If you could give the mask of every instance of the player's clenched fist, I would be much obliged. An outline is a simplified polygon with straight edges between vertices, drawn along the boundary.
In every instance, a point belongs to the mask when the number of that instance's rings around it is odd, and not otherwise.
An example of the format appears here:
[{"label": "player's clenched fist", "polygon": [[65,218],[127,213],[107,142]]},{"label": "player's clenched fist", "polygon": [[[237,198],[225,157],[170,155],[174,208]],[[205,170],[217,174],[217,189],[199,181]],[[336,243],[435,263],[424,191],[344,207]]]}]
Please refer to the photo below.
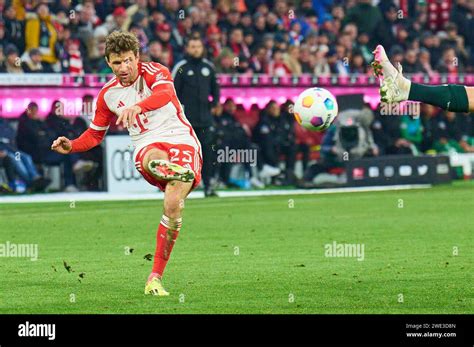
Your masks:
[{"label": "player's clenched fist", "polygon": [[118,118],[116,122],[117,125],[121,123],[123,124],[123,127],[127,128],[132,125],[136,116],[142,112],[142,111],[141,107],[135,105],[124,109],[121,114]]},{"label": "player's clenched fist", "polygon": [[64,137],[58,137],[52,144],[51,149],[61,154],[68,154],[72,150],[72,146],[71,142],[68,138]]}]

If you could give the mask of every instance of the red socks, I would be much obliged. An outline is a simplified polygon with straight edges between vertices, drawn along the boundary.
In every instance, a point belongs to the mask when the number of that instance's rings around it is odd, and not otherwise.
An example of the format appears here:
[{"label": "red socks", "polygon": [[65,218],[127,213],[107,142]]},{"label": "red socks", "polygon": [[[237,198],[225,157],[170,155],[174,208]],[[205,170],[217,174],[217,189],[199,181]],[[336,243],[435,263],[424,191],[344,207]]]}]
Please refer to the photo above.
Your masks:
[{"label": "red socks", "polygon": [[152,272],[151,276],[157,275],[161,278],[168,261],[182,224],[182,218],[174,219],[163,215],[157,232],[157,239],[156,248]]}]

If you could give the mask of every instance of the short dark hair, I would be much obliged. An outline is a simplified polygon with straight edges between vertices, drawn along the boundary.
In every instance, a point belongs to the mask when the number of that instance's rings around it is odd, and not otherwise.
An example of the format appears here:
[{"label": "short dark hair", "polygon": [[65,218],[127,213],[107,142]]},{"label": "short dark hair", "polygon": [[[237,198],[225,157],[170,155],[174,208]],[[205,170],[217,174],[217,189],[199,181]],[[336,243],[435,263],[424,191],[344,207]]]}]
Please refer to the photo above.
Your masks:
[{"label": "short dark hair", "polygon": [[105,55],[108,60],[111,53],[119,54],[125,52],[132,51],[137,56],[139,52],[139,42],[136,36],[129,32],[125,32],[115,31],[107,36],[106,41]]},{"label": "short dark hair", "polygon": [[203,41],[199,33],[197,32],[193,32],[192,34],[187,37],[185,41],[185,45],[188,46],[191,41],[201,41],[199,42],[203,43]]}]

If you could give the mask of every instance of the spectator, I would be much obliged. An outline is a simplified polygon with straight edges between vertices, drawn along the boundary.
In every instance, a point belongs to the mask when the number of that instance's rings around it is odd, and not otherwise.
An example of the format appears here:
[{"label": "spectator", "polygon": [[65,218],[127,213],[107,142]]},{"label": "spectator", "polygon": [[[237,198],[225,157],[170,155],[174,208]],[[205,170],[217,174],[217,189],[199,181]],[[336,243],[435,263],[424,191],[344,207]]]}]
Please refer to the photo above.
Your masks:
[{"label": "spectator", "polygon": [[[218,1],[215,7],[208,1],[187,0],[147,1],[126,2],[122,0],[111,2],[85,0],[74,8],[65,0],[50,5],[52,15],[43,1],[36,8],[36,13],[31,12],[25,13],[25,6],[7,6],[0,22],[0,49],[9,43],[16,44],[20,57],[28,59],[23,42],[27,43],[26,51],[36,48],[40,49],[44,71],[69,72],[70,62],[66,43],[70,40],[79,40],[80,58],[73,58],[76,62],[80,59],[85,72],[110,72],[102,62],[101,55],[104,37],[113,30],[131,30],[139,36],[143,59],[153,59],[148,52],[149,43],[158,40],[162,45],[162,52],[153,57],[171,68],[182,56],[184,37],[199,35],[206,40],[210,59],[225,72],[247,73],[248,69],[241,66],[230,66],[228,53],[221,54],[223,47],[230,47],[235,57],[244,61],[248,60],[253,72],[255,67],[251,60],[258,49],[262,44],[266,49],[268,63],[276,50],[282,50],[285,57],[290,55],[290,46],[307,46],[301,52],[300,62],[302,73],[312,73],[316,64],[314,56],[319,48],[326,52],[333,73],[346,76],[353,67],[353,49],[359,48],[366,64],[371,63],[374,44],[383,44],[389,53],[394,45],[402,50],[396,58],[403,57],[410,48],[417,52],[422,48],[429,50],[431,67],[447,72],[445,64],[439,64],[443,51],[449,47],[453,48],[459,61],[457,70],[449,73],[474,71],[474,55],[470,54],[474,41],[469,33],[474,31],[474,26],[469,26],[469,16],[472,9],[466,0],[453,0],[451,23],[447,23],[446,11],[432,10],[425,5],[409,6],[409,16],[402,18],[398,7],[390,0],[379,1],[377,6],[371,6],[371,0],[334,1],[330,0],[318,1],[304,0],[293,3],[282,0],[264,3]],[[423,31],[431,25],[446,25],[446,33]],[[28,30],[22,29],[22,18],[27,18]],[[425,64],[423,71],[433,70],[430,74],[437,72]],[[437,16],[434,20],[428,16],[429,12]],[[345,60],[339,55],[340,51],[344,51]],[[71,9],[75,11],[74,16],[70,16]],[[180,10],[186,11],[184,18]]]},{"label": "spectator", "polygon": [[440,45],[441,41],[440,37],[437,35],[433,35],[432,38],[432,44],[430,48],[429,49],[431,56],[431,60],[432,66],[436,67],[439,62],[442,58],[443,54],[443,51]]},{"label": "spectator", "polygon": [[457,127],[460,129],[461,135],[461,139],[460,144],[464,151],[465,152],[474,153],[474,116],[469,113],[458,113],[456,116]]},{"label": "spectator", "polygon": [[[422,67],[418,61],[416,51],[412,49],[410,49],[406,51],[403,63],[403,72],[408,74],[413,73],[419,73],[422,69]],[[425,64],[426,62],[426,56],[425,58]]]},{"label": "spectator", "polygon": [[[388,52],[396,42],[395,33],[395,24],[397,20],[397,13],[398,9],[393,3],[385,7],[382,7],[383,20],[379,21],[376,29],[373,36],[373,41],[370,45],[375,47],[376,44],[382,44]],[[368,32],[361,30],[366,33]],[[371,36],[369,32],[369,36]]]},{"label": "spectator", "polygon": [[421,104],[421,117],[423,128],[423,137],[421,147],[421,151],[425,152],[434,150],[435,135],[436,135],[439,119],[440,109],[428,104]]},{"label": "spectator", "polygon": [[460,153],[464,152],[463,144],[466,149],[466,144],[462,137],[463,130],[459,127],[460,123],[456,121],[456,113],[452,112],[446,112],[442,111],[438,119],[437,125],[434,132],[434,141],[433,148],[439,153],[451,153],[455,152]]},{"label": "spectator", "polygon": [[210,25],[212,26],[209,26],[206,32],[208,52],[209,56],[213,58],[213,59],[217,58],[220,54],[222,50],[221,37],[221,33],[219,28],[215,25]]},{"label": "spectator", "polygon": [[255,40],[254,35],[252,30],[248,29],[244,31],[244,38],[243,43],[248,47],[249,51],[250,52],[254,50],[255,46]]},{"label": "spectator", "polygon": [[279,175],[281,171],[279,167],[280,156],[284,156],[286,163],[285,175],[283,184],[294,184],[295,179],[294,174],[294,166],[296,158],[296,146],[294,128],[294,118],[288,111],[288,103],[283,108],[283,113],[278,104],[272,100],[267,105],[260,115],[260,118],[253,132],[253,138],[255,142],[259,147],[259,159],[258,166],[260,170],[260,175],[262,178],[273,177]]},{"label": "spectator", "polygon": [[16,144],[15,135],[16,137],[15,131],[4,118],[0,118],[0,150],[3,154],[2,161],[8,161],[8,164],[4,163],[9,181],[9,186],[12,191],[21,192],[19,185],[16,179],[18,177],[25,183],[28,189],[34,192],[42,191],[50,184],[51,180],[43,178],[38,172],[32,160],[31,156],[24,152],[19,150]]},{"label": "spectator", "polygon": [[[15,176],[16,174],[11,159],[7,156],[7,152],[5,151],[0,150],[0,168],[4,168],[6,172],[8,182],[9,181],[10,182],[15,180]],[[0,181],[0,194],[10,194],[15,192],[15,190],[12,190],[8,184]]]},{"label": "spectator", "polygon": [[[177,32],[174,32],[176,36],[180,46],[184,45],[183,44],[184,38],[187,37],[191,36],[196,29],[196,28],[191,17],[187,16],[178,22],[177,27]],[[217,25],[213,23],[208,18],[209,27],[217,27]],[[214,17],[216,16],[212,16],[210,17]],[[217,19],[216,22],[217,24]]]},{"label": "spectator", "polygon": [[292,75],[296,75],[297,76],[301,75],[302,71],[302,67],[299,61],[300,54],[300,50],[298,46],[290,46],[288,50],[288,53],[285,54],[284,60],[285,64],[290,70]]},{"label": "spectator", "polygon": [[389,53],[390,59],[395,66],[397,66],[398,63],[403,64],[404,54],[404,48],[398,45],[394,45],[390,51]]},{"label": "spectator", "polygon": [[267,51],[265,47],[263,46],[259,46],[261,47],[258,47],[253,55],[250,60],[250,67],[253,72],[258,74],[262,74],[266,71],[267,65]]},{"label": "spectator", "polygon": [[87,66],[89,59],[94,59],[94,46],[95,42],[94,37],[94,31],[96,27],[100,24],[100,19],[96,16],[95,11],[94,2],[89,0],[85,0],[83,4],[78,5],[75,9],[77,13],[75,17],[77,20],[73,27],[73,32],[72,39],[78,39],[80,43],[80,48],[81,54]]},{"label": "spectator", "polygon": [[83,62],[80,49],[80,41],[76,39],[71,39],[66,42],[67,60],[67,64],[68,68],[67,72],[72,73],[70,74],[80,75],[84,74]]},{"label": "spectator", "polygon": [[439,62],[436,69],[438,71],[441,73],[455,74],[459,73],[463,71],[463,67],[462,67],[458,57],[456,55],[454,48],[448,47],[443,52],[442,58]]},{"label": "spectator", "polygon": [[21,65],[21,61],[18,55],[18,49],[12,44],[11,44],[6,47],[5,52],[6,59],[0,68],[0,72],[11,73],[24,73],[23,69]]},{"label": "spectator", "polygon": [[242,29],[240,22],[241,17],[239,12],[236,10],[231,10],[227,15],[225,20],[222,20],[218,23],[220,28],[221,28],[224,33],[229,34],[235,29]]},{"label": "spectator", "polygon": [[[178,20],[177,13],[180,8],[180,5],[178,0],[169,0],[164,2],[163,11],[167,21],[174,24],[175,25]],[[145,0],[141,0],[137,2],[140,3],[142,8],[143,7],[145,11],[147,7],[147,1]]]},{"label": "spectator", "polygon": [[253,18],[254,24],[254,31],[255,43],[258,44],[262,44],[264,36],[267,34],[266,27],[266,23],[265,18],[262,14],[258,13],[256,14],[255,14]]},{"label": "spectator", "polygon": [[36,16],[27,20],[26,22],[25,35],[26,45],[25,49],[28,51],[34,48],[38,48],[40,50],[42,57],[42,62],[48,71],[52,70],[52,65],[56,64],[58,61],[55,50],[55,47],[57,39],[57,33],[52,21],[48,6],[46,3],[40,3],[37,7],[36,12]]},{"label": "spectator", "polygon": [[0,64],[3,63],[4,53],[6,47],[8,43],[7,42],[5,39],[5,27],[4,23],[0,18],[0,50],[2,54],[0,61]]},{"label": "spectator", "polygon": [[148,52],[150,56],[150,58],[152,62],[156,62],[161,64],[166,65],[165,62],[161,62],[162,56],[162,52],[163,52],[161,43],[157,41],[151,41],[148,47]]},{"label": "spectator", "polygon": [[378,7],[376,7],[371,4],[371,0],[358,0],[358,4],[352,8],[349,9],[342,23],[344,28],[348,23],[354,23],[359,30],[359,31],[367,33],[370,37],[374,37],[378,27],[383,19],[382,15]]},{"label": "spectator", "polygon": [[350,60],[350,73],[355,74],[366,74],[367,72],[367,64],[366,66],[362,53],[357,50],[353,52],[353,53]]},{"label": "spectator", "polygon": [[404,51],[408,49],[410,43],[408,40],[408,32],[406,28],[404,26],[400,25],[396,27],[396,39],[394,43],[399,46],[403,48]]},{"label": "spectator", "polygon": [[244,12],[246,13],[242,13],[240,22],[241,26],[245,33],[246,32],[251,32],[252,30],[252,15],[248,12]]},{"label": "spectator", "polygon": [[[228,149],[251,151],[255,149],[242,125],[235,119],[236,105],[232,99],[227,99],[223,106],[218,105],[214,117],[216,132],[216,145],[218,149],[225,151],[227,146]],[[252,186],[259,188],[263,188],[264,186],[252,171],[251,162],[244,162],[243,164],[245,168],[247,178],[243,180],[238,180],[230,178],[230,174],[233,163],[223,162],[218,162],[220,180],[227,185],[231,184],[243,188],[248,188]]]},{"label": "spectator", "polygon": [[[132,33],[138,38],[139,44],[139,50],[140,54],[147,54],[148,52],[148,37],[145,32],[142,26],[134,22],[130,27],[129,30]],[[168,62],[169,63],[164,65],[168,66],[173,66],[168,64],[173,64],[172,60]],[[172,55],[171,58],[169,59],[172,59]]]},{"label": "spectator", "polygon": [[[99,62],[99,60],[103,60],[104,56],[100,54],[102,50],[100,46],[104,41],[105,43],[106,38],[109,33],[107,29],[103,24],[94,30],[93,36],[94,46],[92,50],[88,55],[88,60],[90,64],[95,67]],[[85,72],[90,72],[94,70],[94,68],[85,67]],[[58,29],[58,40],[60,36]],[[81,54],[82,56],[82,51]]]},{"label": "spectator", "polygon": [[403,115],[401,118],[401,122],[400,126],[402,138],[406,140],[413,145],[411,147],[413,154],[419,154],[419,151],[421,148],[423,137],[423,126],[420,117],[414,117],[407,115]]},{"label": "spectator", "polygon": [[272,59],[268,65],[267,72],[269,75],[274,76],[281,77],[286,75],[290,75],[292,71],[290,69],[286,64],[284,61],[284,52],[280,50],[275,50],[273,54]]},{"label": "spectator", "polygon": [[[345,25],[342,35],[339,37],[348,37],[348,42],[352,43],[351,44],[355,43],[358,36],[358,30],[357,26],[353,23],[349,23]],[[350,49],[352,47],[350,46],[346,48]]]},{"label": "spectator", "polygon": [[[90,61],[90,66],[91,70],[95,73],[102,74],[111,74],[112,72],[111,68],[108,65],[105,59],[104,60],[105,52],[106,41],[105,37],[100,39],[97,43],[98,57]],[[86,69],[89,67],[85,67]]]},{"label": "spectator", "polygon": [[331,71],[331,69],[327,59],[326,56],[327,50],[323,47],[319,47],[314,56],[314,74],[318,76],[326,76],[330,75]]},{"label": "spectator", "polygon": [[[21,55],[25,49],[25,20],[18,20],[16,17],[16,9],[14,5],[9,5],[6,9],[4,13],[4,25],[5,35],[4,39],[6,44],[7,43],[15,44]],[[0,39],[4,40],[3,39],[0,35]]]},{"label": "spectator", "polygon": [[168,52],[168,57],[167,61],[163,61],[164,65],[171,68],[174,63],[176,54],[175,49],[176,51],[176,46],[171,37],[171,27],[168,23],[164,23],[157,26],[155,32],[157,35],[157,40],[161,43],[163,51]]},{"label": "spectator", "polygon": [[421,47],[418,59],[420,66],[420,70],[416,72],[426,73],[430,76],[434,76],[435,72],[431,65],[430,52],[426,49]]},{"label": "spectator", "polygon": [[129,24],[128,20],[128,15],[126,9],[121,6],[115,8],[112,13],[106,19],[105,23],[95,29],[96,30],[101,30],[105,29],[108,34],[116,30],[123,30],[121,31],[127,30]]},{"label": "spectator", "polygon": [[275,34],[279,34],[283,32],[285,30],[284,29],[281,22],[275,13],[271,12],[269,12],[266,16],[266,24],[267,32]]},{"label": "spectator", "polygon": [[468,0],[455,0],[451,9],[450,18],[451,22],[456,23],[459,29],[459,34],[463,37],[465,42],[471,47],[474,43],[474,27],[472,24],[472,16],[473,8],[472,3]]},{"label": "spectator", "polygon": [[311,61],[312,59],[312,55],[311,55],[309,47],[305,44],[304,44],[300,46],[300,54],[299,61],[301,65],[302,73],[312,73],[313,71],[313,65]]},{"label": "spectator", "polygon": [[250,57],[250,53],[249,49],[245,43],[244,40],[243,34],[243,30],[240,28],[235,28],[230,32],[229,43],[228,45],[236,57],[242,55],[248,58]]},{"label": "spectator", "polygon": [[378,148],[381,154],[392,155],[412,154],[411,144],[408,140],[403,138],[401,132],[401,125],[400,116],[380,115],[380,113],[376,113],[370,128],[373,135],[374,141]]},{"label": "spectator", "polygon": [[79,156],[75,154],[71,156],[64,156],[50,150],[51,143],[56,138],[54,132],[48,127],[46,123],[39,118],[37,103],[30,103],[24,113],[20,116],[16,140],[18,144],[19,149],[31,155],[33,162],[37,164],[54,165],[63,165],[64,171],[64,175],[65,191],[70,192],[78,191],[75,185],[75,179],[73,171],[73,165],[79,160]]},{"label": "spectator", "polygon": [[22,67],[25,73],[41,73],[45,71],[41,62],[41,53],[39,49],[34,48],[30,50],[28,54],[22,62]]},{"label": "spectator", "polygon": [[362,32],[357,36],[357,41],[356,48],[360,51],[363,56],[364,60],[366,64],[370,64],[373,58],[372,51],[369,47],[369,37],[367,33]]},{"label": "spectator", "polygon": [[235,57],[230,48],[224,47],[226,48],[223,48],[220,54],[217,59],[216,66],[216,72],[221,73],[234,73],[237,71],[236,68],[237,64],[235,62]]},{"label": "spectator", "polygon": [[441,45],[442,49],[450,47],[454,49],[456,56],[460,61],[463,65],[468,62],[469,55],[465,48],[464,42],[464,38],[462,36],[458,35],[458,31],[456,23],[447,23],[446,28],[447,37],[441,41]]},{"label": "spectator", "polygon": [[299,46],[303,40],[303,36],[301,33],[302,30],[300,22],[296,21],[291,24],[291,29],[289,33],[289,41],[290,45],[295,46]]},{"label": "spectator", "polygon": [[329,56],[328,61],[332,72],[342,76],[347,76],[350,71],[348,61],[347,51],[345,47],[339,44],[336,47],[335,51],[329,52],[328,53]]}]

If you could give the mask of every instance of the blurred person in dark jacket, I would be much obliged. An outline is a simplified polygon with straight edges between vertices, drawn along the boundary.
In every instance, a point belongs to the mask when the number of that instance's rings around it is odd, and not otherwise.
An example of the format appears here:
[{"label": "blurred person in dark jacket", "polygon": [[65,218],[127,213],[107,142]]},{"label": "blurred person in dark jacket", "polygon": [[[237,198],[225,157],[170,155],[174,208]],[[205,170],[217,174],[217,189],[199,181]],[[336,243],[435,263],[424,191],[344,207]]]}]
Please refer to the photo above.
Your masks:
[{"label": "blurred person in dark jacket", "polygon": [[[51,109],[46,119],[46,123],[51,131],[55,134],[55,138],[63,135],[69,138],[77,138],[82,133],[77,130],[82,130],[82,125],[76,128],[71,121],[65,114],[65,106],[61,101],[57,100],[52,103]],[[87,160],[83,154],[79,152],[79,159],[73,164],[73,171],[75,175],[81,178],[76,180],[79,186],[87,185],[87,178],[86,174],[96,170],[98,165],[91,160]]]},{"label": "blurred person in dark jacket", "polygon": [[[7,179],[10,183],[10,181],[14,181],[15,177],[15,171],[13,165],[10,158],[7,156],[7,152],[2,150],[0,150],[0,169],[2,166],[5,170],[7,175]],[[8,184],[0,180],[0,194],[10,194],[16,192]]]},{"label": "blurred person in dark jacket", "polygon": [[375,112],[374,119],[370,127],[374,140],[378,147],[381,154],[392,155],[412,154],[410,147],[411,143],[402,137],[401,130],[401,122],[399,116],[387,115],[382,115],[378,112]]},{"label": "blurred person in dark jacket", "polygon": [[21,55],[25,48],[25,21],[17,19],[16,8],[14,4],[11,4],[5,9],[4,13],[5,37],[5,42],[15,44]]},{"label": "blurred person in dark jacket", "polygon": [[[237,107],[232,99],[227,99],[223,106],[218,105],[214,116],[216,131],[216,145],[219,151],[233,150],[237,151],[241,150],[250,151],[256,151],[257,149],[255,145],[251,143],[249,135],[240,122],[235,118],[235,114]],[[222,162],[218,161],[219,173],[222,183],[236,185],[242,188],[248,188],[251,186],[258,188],[263,188],[264,186],[257,177],[256,173],[252,169],[252,164],[254,167],[256,163],[238,161],[244,165],[246,173],[246,179],[239,181],[235,181],[230,178],[231,169],[234,163]]]},{"label": "blurred person in dark jacket", "polygon": [[17,141],[19,149],[31,155],[35,163],[49,165],[58,165],[63,164],[64,170],[64,178],[65,190],[69,192],[77,191],[75,184],[75,179],[73,171],[73,165],[79,161],[79,155],[72,155],[64,156],[50,150],[50,144],[56,137],[55,133],[44,121],[39,118],[38,107],[36,103],[32,102],[28,106],[25,112],[20,116],[19,121],[17,135]]},{"label": "blurred person in dark jacket", "polygon": [[[177,95],[183,106],[185,115],[190,122],[196,133],[201,144],[203,153],[203,166],[202,170],[203,182],[206,196],[215,196],[216,194],[209,181],[213,175],[212,154],[213,124],[213,118],[212,114],[216,105],[219,103],[220,89],[217,80],[215,68],[211,62],[204,58],[204,46],[202,40],[198,37],[190,37],[186,44],[186,57],[175,65],[172,74]],[[209,96],[212,96],[212,102],[209,102]]]},{"label": "blurred person in dark jacket", "polygon": [[[91,161],[94,163],[94,169],[86,174],[82,183],[86,190],[99,190],[99,183],[103,170],[103,150],[102,146],[96,146],[88,151],[80,153],[82,160]],[[75,131],[80,134],[87,130],[94,114],[94,96],[90,94],[83,95],[81,115],[74,118],[72,125]]]},{"label": "blurred person in dark jacket", "polygon": [[263,177],[271,177],[279,175],[281,170],[279,168],[280,156],[284,155],[286,163],[285,178],[283,184],[294,184],[294,168],[296,157],[296,147],[294,127],[294,118],[288,111],[289,103],[284,104],[282,108],[274,101],[270,101],[262,112],[253,133],[255,141],[259,147],[260,151],[258,164],[261,169],[260,175]]},{"label": "blurred person in dark jacket", "polygon": [[44,190],[48,186],[51,181],[48,179],[42,177],[37,170],[30,155],[18,149],[16,142],[16,135],[15,131],[8,122],[4,118],[0,118],[0,151],[4,154],[3,158],[4,164],[8,178],[10,188],[14,191],[18,191],[16,179],[18,177],[24,182],[29,190],[35,192]]},{"label": "blurred person in dark jacket", "polygon": [[474,148],[468,144],[463,135],[464,130],[462,127],[463,124],[457,119],[461,116],[457,116],[455,112],[442,111],[438,117],[434,131],[434,143],[433,148],[439,153],[451,153],[455,152],[459,153],[470,152],[474,152]]}]

